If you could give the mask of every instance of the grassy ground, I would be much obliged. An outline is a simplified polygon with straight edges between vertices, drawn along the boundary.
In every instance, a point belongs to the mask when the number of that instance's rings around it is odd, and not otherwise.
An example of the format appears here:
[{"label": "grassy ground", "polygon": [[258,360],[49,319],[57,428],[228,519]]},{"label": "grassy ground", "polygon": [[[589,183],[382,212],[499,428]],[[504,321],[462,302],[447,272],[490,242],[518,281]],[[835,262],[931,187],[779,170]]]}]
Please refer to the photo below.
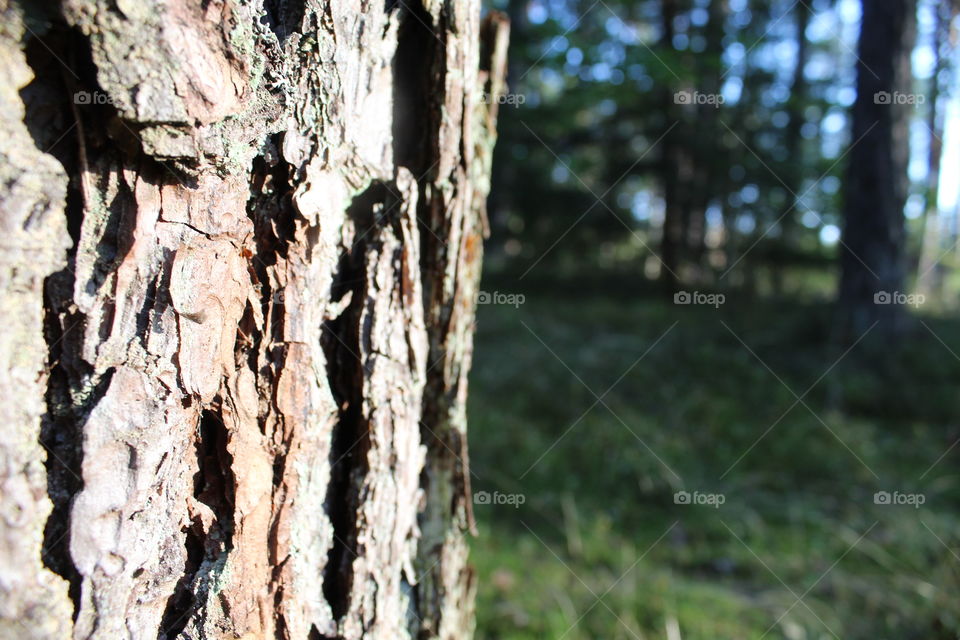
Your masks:
[{"label": "grassy ground", "polygon": [[[617,296],[598,287],[583,285],[564,290],[509,291],[526,295],[523,305],[481,305],[470,401],[471,450],[474,490],[492,498],[474,506],[480,530],[472,555],[480,577],[477,638],[632,638],[678,640],[839,639],[935,640],[960,637],[960,447],[950,450],[960,437],[960,322],[921,315],[897,343],[868,335],[848,353],[830,342],[831,310],[827,305],[730,298],[721,307],[679,306],[654,295]],[[877,491],[894,493],[921,506],[875,504]],[[720,504],[676,504],[680,490],[697,500]]]}]

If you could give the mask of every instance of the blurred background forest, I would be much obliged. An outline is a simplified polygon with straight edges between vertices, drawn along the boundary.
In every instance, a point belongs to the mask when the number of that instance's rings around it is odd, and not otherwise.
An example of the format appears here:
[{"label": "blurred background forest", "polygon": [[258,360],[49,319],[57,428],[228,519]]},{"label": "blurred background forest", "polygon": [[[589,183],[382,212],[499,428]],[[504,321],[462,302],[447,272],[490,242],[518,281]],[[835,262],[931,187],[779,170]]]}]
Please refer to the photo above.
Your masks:
[{"label": "blurred background forest", "polygon": [[472,556],[479,574],[478,638],[790,639],[960,639],[960,378],[960,106],[957,47],[959,1],[932,0],[489,0],[512,20],[508,91],[501,103],[470,403],[471,475],[478,532]]}]

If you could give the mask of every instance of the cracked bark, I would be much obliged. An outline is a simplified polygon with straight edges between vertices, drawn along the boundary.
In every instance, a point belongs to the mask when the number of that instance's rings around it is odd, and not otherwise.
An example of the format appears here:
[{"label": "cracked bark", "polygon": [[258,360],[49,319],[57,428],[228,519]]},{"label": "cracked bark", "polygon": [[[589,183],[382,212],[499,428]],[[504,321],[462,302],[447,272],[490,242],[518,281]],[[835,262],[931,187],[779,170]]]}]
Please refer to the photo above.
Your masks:
[{"label": "cracked bark", "polygon": [[0,289],[8,311],[0,342],[0,390],[13,399],[0,410],[9,429],[0,446],[0,638],[152,639],[175,638],[463,638],[471,636],[473,583],[464,540],[471,525],[465,403],[496,111],[480,97],[502,92],[507,23],[496,13],[481,22],[478,1],[389,3],[276,0],[15,2],[0,0],[0,107],[2,118]]}]

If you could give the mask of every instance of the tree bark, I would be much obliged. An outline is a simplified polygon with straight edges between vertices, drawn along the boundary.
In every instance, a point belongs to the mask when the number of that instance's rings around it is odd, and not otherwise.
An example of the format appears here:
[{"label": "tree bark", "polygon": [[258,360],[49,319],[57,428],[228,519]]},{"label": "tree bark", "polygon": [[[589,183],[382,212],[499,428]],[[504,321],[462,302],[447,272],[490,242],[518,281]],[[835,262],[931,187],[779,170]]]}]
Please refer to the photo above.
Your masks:
[{"label": "tree bark", "polygon": [[172,0],[157,4],[126,0],[66,0],[48,3],[0,1],[4,26],[0,33],[0,170],[3,174],[0,292],[8,307],[0,347],[0,389],[10,399],[2,409],[9,434],[0,444],[0,638],[171,639],[467,638],[471,635],[474,582],[465,538],[472,524],[465,405],[497,101],[481,97],[502,93],[507,25],[497,13],[481,24],[478,0],[341,3],[324,0]]},{"label": "tree bark", "polygon": [[886,319],[883,330],[894,329],[899,314],[897,304],[875,304],[874,296],[878,294],[892,295],[903,290],[906,265],[904,207],[907,193],[908,127],[910,104],[895,95],[911,92],[910,54],[914,43],[916,9],[914,0],[885,0],[881,2],[864,0],[857,63],[857,97],[852,110],[852,142],[845,186],[845,222],[841,255],[840,301],[844,311],[844,331],[860,334],[875,322]]}]

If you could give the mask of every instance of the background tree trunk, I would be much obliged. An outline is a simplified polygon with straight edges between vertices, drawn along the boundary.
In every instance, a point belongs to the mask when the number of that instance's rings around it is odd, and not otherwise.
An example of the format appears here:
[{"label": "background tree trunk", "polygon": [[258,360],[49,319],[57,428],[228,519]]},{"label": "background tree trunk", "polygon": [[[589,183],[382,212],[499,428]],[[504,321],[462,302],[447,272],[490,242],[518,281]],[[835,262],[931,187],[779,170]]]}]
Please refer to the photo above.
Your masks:
[{"label": "background tree trunk", "polygon": [[[660,241],[661,282],[668,293],[672,293],[679,285],[679,275],[682,257],[682,243],[685,236],[682,179],[685,175],[683,171],[684,157],[680,132],[672,128],[676,120],[672,116],[679,114],[673,89],[666,83],[660,90],[659,100],[664,118],[662,136],[660,140],[660,175],[664,206],[664,216]],[[665,51],[672,51],[675,33],[674,23],[678,10],[676,0],[664,0],[661,4],[661,24],[660,47]]]},{"label": "background tree trunk", "polygon": [[934,4],[930,8],[933,14],[934,26],[931,46],[934,58],[927,99],[928,107],[926,124],[930,135],[927,166],[928,170],[925,193],[925,204],[917,276],[916,288],[918,292],[927,296],[940,295],[942,291],[943,271],[939,261],[942,256],[942,230],[943,222],[939,209],[939,189],[946,119],[947,100],[941,100],[941,96],[949,100],[949,87],[945,86],[942,92],[943,76],[953,69],[951,62],[953,47],[951,32],[951,24],[960,2],[951,0],[940,4]]},{"label": "background tree trunk", "polygon": [[[898,304],[874,304],[874,296],[878,293],[891,295],[903,291],[906,266],[904,208],[908,188],[907,167],[909,152],[908,127],[911,105],[895,95],[911,93],[910,53],[914,45],[916,10],[915,0],[886,0],[879,2],[864,0],[857,57],[857,97],[852,110],[852,135],[845,191],[845,221],[841,259],[840,301],[844,311],[844,331],[861,334],[874,322],[884,319],[895,320],[898,316]],[[888,321],[882,329],[890,331],[895,323]]]},{"label": "background tree trunk", "polygon": [[798,216],[795,210],[800,208],[803,203],[797,194],[802,194],[804,175],[803,139],[802,130],[806,119],[804,110],[808,97],[808,84],[805,73],[810,54],[806,34],[812,14],[811,8],[805,3],[798,3],[794,8],[796,54],[790,90],[790,99],[786,106],[788,118],[784,133],[784,149],[787,160],[780,169],[786,188],[783,206],[777,217],[782,230],[783,246],[781,259],[774,264],[772,271],[773,289],[778,294],[783,294],[785,286],[786,274],[794,258],[795,252],[794,248]]},{"label": "background tree trunk", "polygon": [[464,410],[497,102],[481,96],[502,92],[507,22],[494,14],[481,26],[479,1],[342,3],[325,0],[173,0],[158,4],[128,0],[67,0],[45,3],[0,1],[0,99],[3,245],[0,251],[0,293],[7,305],[0,349],[5,435],[0,446],[0,638],[463,638],[471,633],[473,580],[464,539],[471,522]]}]

